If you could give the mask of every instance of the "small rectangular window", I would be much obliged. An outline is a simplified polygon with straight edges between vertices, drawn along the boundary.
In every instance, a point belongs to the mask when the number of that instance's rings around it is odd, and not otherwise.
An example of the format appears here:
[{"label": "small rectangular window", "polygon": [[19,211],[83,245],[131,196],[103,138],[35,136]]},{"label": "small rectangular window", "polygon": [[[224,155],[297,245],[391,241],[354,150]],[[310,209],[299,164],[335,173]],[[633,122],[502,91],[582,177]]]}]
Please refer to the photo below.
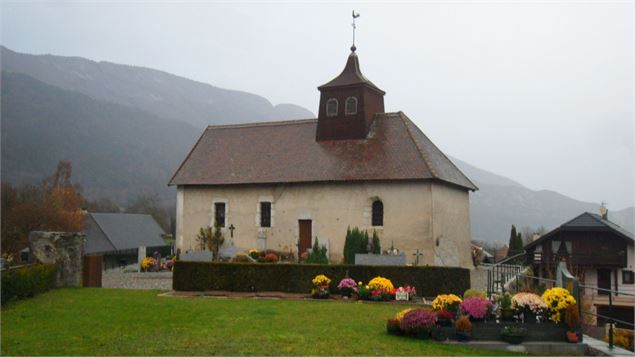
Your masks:
[{"label": "small rectangular window", "polygon": [[635,282],[635,275],[633,271],[622,270],[622,283],[625,284],[634,284]]},{"label": "small rectangular window", "polygon": [[219,202],[218,202],[214,204],[215,210],[215,225],[217,225],[220,227],[225,227],[226,207],[225,203]]},{"label": "small rectangular window", "polygon": [[263,227],[271,227],[271,202],[260,202],[260,226]]}]

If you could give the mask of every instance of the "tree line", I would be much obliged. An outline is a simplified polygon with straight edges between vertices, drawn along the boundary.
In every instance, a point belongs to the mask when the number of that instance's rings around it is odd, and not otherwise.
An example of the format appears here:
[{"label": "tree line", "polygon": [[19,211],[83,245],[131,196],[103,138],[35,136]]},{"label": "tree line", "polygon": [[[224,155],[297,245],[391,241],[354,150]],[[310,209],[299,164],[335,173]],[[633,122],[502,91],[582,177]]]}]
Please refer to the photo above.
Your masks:
[{"label": "tree line", "polygon": [[6,182],[1,183],[1,194],[0,239],[3,256],[9,255],[15,257],[20,251],[28,246],[28,236],[31,231],[41,230],[46,231],[81,231],[85,212],[122,213],[131,213],[150,214],[167,234],[172,232],[174,220],[167,209],[161,205],[157,194],[141,194],[131,200],[125,207],[121,207],[107,198],[91,200],[83,196],[81,186],[72,182],[72,163],[68,161],[60,161],[52,175],[46,178],[39,184],[24,184],[16,185]]}]

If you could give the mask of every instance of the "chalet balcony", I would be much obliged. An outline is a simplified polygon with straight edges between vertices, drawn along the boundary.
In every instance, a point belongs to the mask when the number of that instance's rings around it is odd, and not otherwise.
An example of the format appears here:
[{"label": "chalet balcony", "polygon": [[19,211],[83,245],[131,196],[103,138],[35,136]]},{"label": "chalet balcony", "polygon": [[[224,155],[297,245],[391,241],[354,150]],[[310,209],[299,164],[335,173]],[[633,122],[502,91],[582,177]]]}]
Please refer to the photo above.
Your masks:
[{"label": "chalet balcony", "polygon": [[[626,267],[627,263],[627,259],[626,255],[613,252],[612,254],[604,254],[596,252],[595,253],[577,254],[568,254],[568,261],[573,265],[594,267],[620,268]],[[557,256],[550,254],[543,254],[540,261],[534,260],[534,263],[543,264],[547,263],[555,265],[561,260],[561,256]]]}]

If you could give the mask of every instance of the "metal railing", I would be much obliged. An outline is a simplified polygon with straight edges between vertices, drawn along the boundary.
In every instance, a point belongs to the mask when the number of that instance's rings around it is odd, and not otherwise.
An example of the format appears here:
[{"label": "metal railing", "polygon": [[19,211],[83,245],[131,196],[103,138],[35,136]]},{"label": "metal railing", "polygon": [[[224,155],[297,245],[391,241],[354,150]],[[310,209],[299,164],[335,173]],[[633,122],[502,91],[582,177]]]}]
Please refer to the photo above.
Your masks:
[{"label": "metal railing", "polygon": [[[580,288],[606,292],[608,297],[608,316],[582,310],[582,303],[577,304],[581,316],[586,315],[591,316],[597,319],[598,317],[607,320],[609,325],[608,340],[610,350],[614,349],[614,324],[617,323],[630,327],[630,329],[635,329],[635,324],[615,318],[613,316],[613,295],[621,295],[635,297],[635,294],[620,292],[610,289],[599,288],[594,286],[579,284],[576,278],[572,276],[566,270],[566,273],[570,275],[572,280],[572,284],[567,284],[571,287],[566,287],[574,296],[577,302],[581,302],[579,290]],[[545,285],[558,286],[558,283],[563,286],[562,281],[532,276],[524,274],[518,274],[516,277],[516,291],[520,290],[520,279],[528,279],[531,281],[536,281],[546,283]]]},{"label": "metal railing", "polygon": [[487,269],[487,295],[491,298],[492,294],[505,292],[506,286],[523,271],[524,267],[522,265],[514,264],[506,264],[506,263],[517,260],[525,255],[525,252],[523,252],[504,259],[494,264],[480,264]]}]

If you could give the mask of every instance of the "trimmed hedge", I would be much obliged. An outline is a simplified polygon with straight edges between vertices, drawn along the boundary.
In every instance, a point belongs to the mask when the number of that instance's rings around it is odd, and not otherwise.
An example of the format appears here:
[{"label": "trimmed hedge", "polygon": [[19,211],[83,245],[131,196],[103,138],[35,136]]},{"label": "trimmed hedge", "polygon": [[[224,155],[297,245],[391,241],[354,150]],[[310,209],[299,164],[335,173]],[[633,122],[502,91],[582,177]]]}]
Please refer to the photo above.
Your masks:
[{"label": "trimmed hedge", "polygon": [[1,305],[4,305],[10,301],[23,299],[28,297],[32,297],[38,294],[49,290],[53,288],[56,280],[57,268],[54,264],[36,264],[2,270],[0,273],[1,277]]},{"label": "trimmed hedge", "polygon": [[174,268],[173,279],[173,289],[179,291],[204,291],[213,290],[243,292],[266,291],[275,291],[295,293],[309,293],[312,287],[311,281],[317,274],[324,274],[332,279],[331,290],[333,292],[340,280],[348,275],[357,281],[362,281],[366,283],[376,276],[382,276],[391,280],[395,286],[411,285],[416,287],[418,296],[434,297],[438,294],[454,293],[460,296],[464,291],[470,287],[470,276],[469,269],[425,266],[421,267],[393,266],[330,265],[296,264],[259,264],[237,263],[207,262],[191,262],[177,261]]}]

